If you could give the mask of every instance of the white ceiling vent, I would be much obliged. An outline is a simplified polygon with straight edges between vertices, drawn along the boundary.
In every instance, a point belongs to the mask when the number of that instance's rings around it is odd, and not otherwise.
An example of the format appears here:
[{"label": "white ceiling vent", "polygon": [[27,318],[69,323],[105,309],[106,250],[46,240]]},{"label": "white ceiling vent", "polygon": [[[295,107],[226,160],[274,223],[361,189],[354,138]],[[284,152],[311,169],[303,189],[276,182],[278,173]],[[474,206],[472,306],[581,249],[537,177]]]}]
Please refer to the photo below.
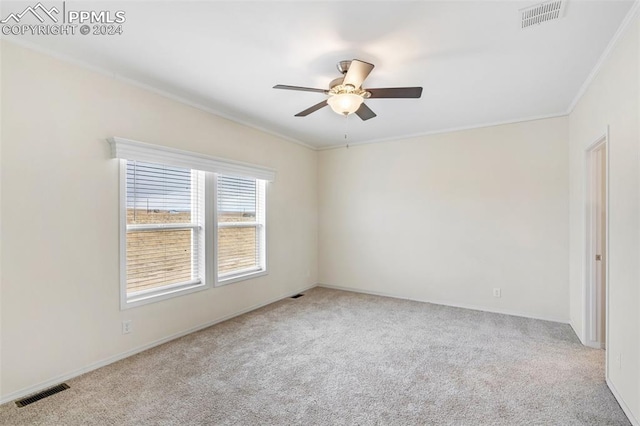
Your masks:
[{"label": "white ceiling vent", "polygon": [[521,30],[532,26],[537,25],[562,18],[565,8],[566,0],[552,0],[522,9],[520,9],[521,19]]}]

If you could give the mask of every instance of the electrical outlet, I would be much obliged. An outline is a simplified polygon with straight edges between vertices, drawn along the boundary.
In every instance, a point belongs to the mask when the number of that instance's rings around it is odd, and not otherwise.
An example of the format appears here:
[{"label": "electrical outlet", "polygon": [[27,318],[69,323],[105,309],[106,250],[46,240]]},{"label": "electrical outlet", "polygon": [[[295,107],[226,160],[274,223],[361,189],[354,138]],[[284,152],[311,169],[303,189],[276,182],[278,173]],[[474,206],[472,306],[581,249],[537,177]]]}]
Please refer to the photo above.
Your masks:
[{"label": "electrical outlet", "polygon": [[132,320],[126,320],[122,322],[122,334],[128,334],[132,332]]},{"label": "electrical outlet", "polygon": [[501,296],[501,289],[499,288],[494,288],[493,291],[493,296],[497,298],[500,298]]}]

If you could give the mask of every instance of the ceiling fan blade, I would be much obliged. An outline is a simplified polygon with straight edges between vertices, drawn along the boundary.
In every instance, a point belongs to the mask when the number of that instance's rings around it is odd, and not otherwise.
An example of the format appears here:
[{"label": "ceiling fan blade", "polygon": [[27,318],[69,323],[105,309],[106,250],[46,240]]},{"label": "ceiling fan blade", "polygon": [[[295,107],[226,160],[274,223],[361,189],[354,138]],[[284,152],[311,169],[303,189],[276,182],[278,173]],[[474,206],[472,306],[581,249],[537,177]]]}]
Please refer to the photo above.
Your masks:
[{"label": "ceiling fan blade", "polygon": [[362,84],[367,77],[373,69],[375,65],[355,59],[353,59],[350,64],[347,72],[345,76],[342,84],[346,85],[348,84],[353,85],[356,89],[360,88]]},{"label": "ceiling fan blade", "polygon": [[321,102],[317,104],[316,104],[309,108],[296,114],[295,116],[298,117],[303,117],[308,115],[326,106],[327,106],[327,100],[325,100]]},{"label": "ceiling fan blade", "polygon": [[377,116],[366,104],[362,103],[359,108],[355,113],[364,121],[373,118]]},{"label": "ceiling fan blade", "polygon": [[420,98],[422,93],[423,87],[401,87],[399,88],[383,88],[365,89],[371,94],[370,98]]},{"label": "ceiling fan blade", "polygon": [[314,92],[326,94],[328,93],[328,90],[313,88],[302,87],[298,86],[281,85],[277,85],[272,88],[277,89],[294,90],[299,91]]}]

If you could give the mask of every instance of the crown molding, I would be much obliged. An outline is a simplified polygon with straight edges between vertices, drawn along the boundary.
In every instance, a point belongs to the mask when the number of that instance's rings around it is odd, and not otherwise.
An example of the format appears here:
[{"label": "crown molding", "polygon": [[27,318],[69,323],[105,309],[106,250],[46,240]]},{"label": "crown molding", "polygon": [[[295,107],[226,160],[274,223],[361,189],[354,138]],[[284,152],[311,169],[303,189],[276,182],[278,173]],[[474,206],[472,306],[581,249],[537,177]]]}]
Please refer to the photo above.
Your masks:
[{"label": "crown molding", "polygon": [[515,124],[533,121],[565,117],[568,115],[565,111],[560,113],[528,117],[502,121],[489,123],[485,123],[468,126],[463,126],[419,133],[398,137],[383,138],[359,142],[355,142],[346,144],[321,147],[317,148],[318,151],[323,151],[327,150],[344,148],[347,146],[351,147],[355,146],[406,140],[421,137],[430,136],[453,133],[463,131],[474,130],[506,125]]},{"label": "crown molding", "polygon": [[640,0],[635,0],[634,3],[628,12],[612,38],[596,63],[594,67],[581,86],[566,112],[567,115],[573,112],[574,109],[600,71],[619,41],[640,10]]},{"label": "crown molding", "polygon": [[192,101],[163,89],[158,88],[118,74],[105,68],[93,65],[71,57],[22,39],[14,38],[8,39],[4,36],[2,40],[37,52],[97,73],[103,75],[132,86],[148,91],[166,98],[236,123],[288,141],[302,146],[311,150],[316,150],[317,148],[299,140],[263,127],[256,125],[197,102]]},{"label": "crown molding", "polygon": [[[167,91],[118,74],[105,68],[99,67],[40,46],[22,39],[13,38],[9,41],[4,36],[4,40],[95,72],[164,97],[236,123],[288,141],[314,151],[320,151],[344,148],[347,144],[324,146],[315,146],[304,142],[300,140],[249,122]],[[498,126],[568,116],[573,110],[588,88],[635,17],[640,13],[640,0],[635,0],[632,6],[593,68],[583,83],[566,111],[558,113],[494,122],[429,131],[406,135],[388,137],[358,142],[348,143],[349,146],[354,146],[404,140],[415,138]]]}]

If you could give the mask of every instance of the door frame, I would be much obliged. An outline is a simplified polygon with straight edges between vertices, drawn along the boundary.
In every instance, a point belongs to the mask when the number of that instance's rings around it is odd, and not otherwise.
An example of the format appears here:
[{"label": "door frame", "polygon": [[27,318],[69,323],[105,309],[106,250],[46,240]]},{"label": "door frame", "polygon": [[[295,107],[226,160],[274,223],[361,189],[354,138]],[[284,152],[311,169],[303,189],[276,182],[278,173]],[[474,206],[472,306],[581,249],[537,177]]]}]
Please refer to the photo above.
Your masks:
[{"label": "door frame", "polygon": [[[585,259],[584,263],[585,269],[585,277],[583,285],[584,314],[583,319],[584,328],[583,335],[583,341],[587,347],[604,348],[609,346],[609,240],[609,198],[610,194],[609,185],[610,157],[609,129],[607,125],[606,131],[585,149],[585,163],[586,167],[585,182]],[[604,172],[605,186],[605,237],[604,241],[605,253],[605,314],[605,342],[599,342],[597,335],[597,294],[595,271],[596,240],[595,235],[595,221],[592,200],[594,196],[595,177],[594,154],[604,145],[605,152],[605,168]],[[606,355],[606,369],[608,370],[608,350]]]}]

